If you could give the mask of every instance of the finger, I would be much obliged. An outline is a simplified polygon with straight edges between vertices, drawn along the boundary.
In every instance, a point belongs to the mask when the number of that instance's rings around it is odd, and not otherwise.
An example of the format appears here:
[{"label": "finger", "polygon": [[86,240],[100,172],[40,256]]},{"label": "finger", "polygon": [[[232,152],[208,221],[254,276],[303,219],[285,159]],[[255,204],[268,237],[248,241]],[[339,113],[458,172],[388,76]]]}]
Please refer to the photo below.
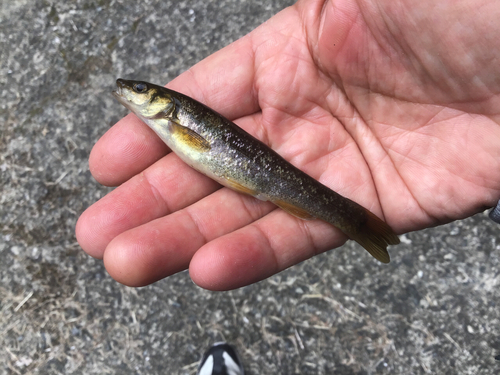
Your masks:
[{"label": "finger", "polygon": [[172,213],[189,205],[220,188],[219,184],[195,171],[179,159],[175,154],[171,153],[160,160],[142,173],[134,177],[104,197],[86,210],[80,217],[76,226],[76,233],[77,239],[82,248],[90,255],[97,258],[102,258],[105,248],[113,238],[121,233],[162,216]]},{"label": "finger", "polygon": [[255,60],[253,38],[260,27],[251,33],[209,56],[170,82],[167,87],[185,94],[203,103],[216,111],[231,120],[252,114],[259,110],[257,94],[254,88],[255,72]]},{"label": "finger", "polygon": [[152,164],[166,154],[168,149],[164,142],[159,139],[156,134],[133,114],[130,114],[122,119],[102,136],[94,146],[90,154],[89,161],[89,167],[92,174],[97,181],[106,186],[116,186],[129,179]]},{"label": "finger", "polygon": [[276,210],[256,222],[232,233],[214,240],[203,247],[194,255],[189,267],[190,275],[194,282],[204,288],[212,290],[228,290],[251,284],[264,279],[289,267],[322,252],[342,245],[346,240],[346,236],[336,228],[320,220],[304,221],[287,214],[281,210]]},{"label": "finger", "polygon": [[276,207],[272,204],[223,188],[189,207],[141,226],[134,228],[119,235],[110,242],[104,253],[104,263],[107,270],[114,279],[129,286],[144,286],[186,269],[192,257],[200,247],[218,237],[222,236],[250,223],[266,214]]}]

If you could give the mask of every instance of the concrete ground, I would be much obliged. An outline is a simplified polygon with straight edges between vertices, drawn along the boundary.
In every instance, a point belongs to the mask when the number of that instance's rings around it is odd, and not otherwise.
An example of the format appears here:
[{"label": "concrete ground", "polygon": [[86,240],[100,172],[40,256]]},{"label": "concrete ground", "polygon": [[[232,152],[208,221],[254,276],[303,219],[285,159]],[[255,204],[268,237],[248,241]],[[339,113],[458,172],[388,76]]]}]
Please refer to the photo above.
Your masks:
[{"label": "concrete ground", "polygon": [[216,1],[35,0],[1,1],[0,7],[0,374],[195,374],[198,357],[212,342],[226,340],[238,347],[249,375],[300,374],[499,374],[500,364],[493,356],[500,353],[499,228],[482,213],[463,221],[402,236],[402,244],[392,250],[393,260],[388,266],[380,265],[354,243],[307,261],[265,281],[232,292],[214,293],[196,287],[186,271],[147,287],[135,289],[118,284],[108,276],[101,262],[86,256],[75,241],[74,226],[79,214],[109,190],[95,182],[88,171],[87,157],[95,141],[126,112],[110,95],[116,78],[125,76],[165,83],[206,56],[247,33],[280,10],[292,4],[292,0]]}]

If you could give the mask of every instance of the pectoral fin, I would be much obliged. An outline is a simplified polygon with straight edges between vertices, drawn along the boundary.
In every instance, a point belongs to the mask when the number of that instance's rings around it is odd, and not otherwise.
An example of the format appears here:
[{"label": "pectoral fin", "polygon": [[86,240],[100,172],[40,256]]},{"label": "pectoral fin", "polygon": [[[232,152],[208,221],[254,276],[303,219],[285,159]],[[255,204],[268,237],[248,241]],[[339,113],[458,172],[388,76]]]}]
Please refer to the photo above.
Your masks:
[{"label": "pectoral fin", "polygon": [[316,218],[303,209],[281,200],[272,200],[272,202],[286,212],[294,216],[304,220],[309,220],[314,219]]},{"label": "pectoral fin", "polygon": [[173,121],[170,121],[169,125],[170,125],[173,137],[177,138],[181,142],[201,152],[208,152],[211,148],[210,143],[203,137],[194,131],[188,128]]}]

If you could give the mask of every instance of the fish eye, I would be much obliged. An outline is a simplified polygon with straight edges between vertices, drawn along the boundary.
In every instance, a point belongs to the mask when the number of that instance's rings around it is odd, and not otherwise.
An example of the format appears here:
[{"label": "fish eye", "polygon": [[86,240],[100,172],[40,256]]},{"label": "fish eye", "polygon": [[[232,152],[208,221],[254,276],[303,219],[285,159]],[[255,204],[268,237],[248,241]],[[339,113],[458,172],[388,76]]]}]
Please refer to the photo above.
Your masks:
[{"label": "fish eye", "polygon": [[146,84],[144,83],[138,83],[133,86],[135,92],[136,91],[138,93],[142,93],[146,92],[148,88]]}]

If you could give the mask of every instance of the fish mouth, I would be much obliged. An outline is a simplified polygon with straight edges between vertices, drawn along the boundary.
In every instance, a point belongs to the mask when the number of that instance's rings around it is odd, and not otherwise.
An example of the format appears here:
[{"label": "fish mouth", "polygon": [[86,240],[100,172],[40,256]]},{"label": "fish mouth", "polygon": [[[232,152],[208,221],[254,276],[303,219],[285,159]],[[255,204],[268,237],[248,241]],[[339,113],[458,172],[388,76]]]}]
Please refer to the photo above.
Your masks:
[{"label": "fish mouth", "polygon": [[117,79],[116,81],[116,85],[117,85],[116,89],[112,91],[112,95],[116,97],[117,99],[121,99],[123,98],[123,94],[122,92],[124,87],[124,83],[122,79]]},{"label": "fish mouth", "polygon": [[124,80],[120,79],[119,78],[116,82],[117,87],[116,88],[116,89],[111,92],[112,94],[117,100],[119,102],[126,107],[130,109],[130,101],[125,94],[126,92],[126,86]]},{"label": "fish mouth", "polygon": [[115,98],[120,99],[123,97],[120,89],[116,89],[111,92],[111,93]]},{"label": "fish mouth", "polygon": [[111,93],[116,100],[127,108],[129,108],[129,102],[123,94],[121,88],[114,89]]},{"label": "fish mouth", "polygon": [[131,111],[134,112],[131,98],[127,94],[129,90],[129,85],[127,85],[127,81],[126,81],[122,79],[117,79],[116,81],[116,85],[117,85],[116,89],[111,92],[118,102]]}]

